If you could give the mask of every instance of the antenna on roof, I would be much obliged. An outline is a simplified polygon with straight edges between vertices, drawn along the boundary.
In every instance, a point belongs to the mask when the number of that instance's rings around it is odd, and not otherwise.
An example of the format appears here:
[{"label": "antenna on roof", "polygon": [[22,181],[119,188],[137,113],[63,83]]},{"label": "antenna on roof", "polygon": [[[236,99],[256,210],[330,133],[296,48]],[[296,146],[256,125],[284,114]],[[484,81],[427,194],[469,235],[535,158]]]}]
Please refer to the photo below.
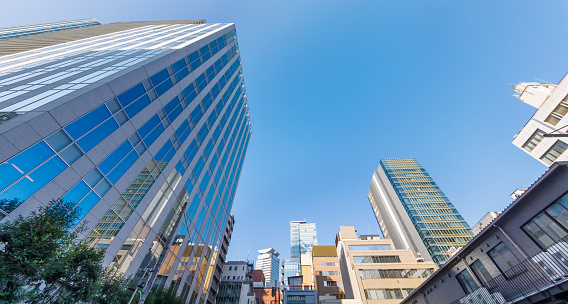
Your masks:
[{"label": "antenna on roof", "polygon": [[248,262],[249,260],[250,246],[249,244],[249,248],[248,248],[246,261]]},{"label": "antenna on roof", "polygon": [[535,79],[541,82],[546,84],[550,84],[550,82],[546,81],[543,80],[535,77],[532,77]]}]

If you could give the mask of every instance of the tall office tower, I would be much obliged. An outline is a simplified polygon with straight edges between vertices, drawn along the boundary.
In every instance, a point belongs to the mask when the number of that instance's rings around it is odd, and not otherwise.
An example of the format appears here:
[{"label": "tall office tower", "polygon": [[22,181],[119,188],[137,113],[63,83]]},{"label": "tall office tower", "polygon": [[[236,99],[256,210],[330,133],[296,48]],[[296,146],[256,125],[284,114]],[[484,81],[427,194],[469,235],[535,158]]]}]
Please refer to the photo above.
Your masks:
[{"label": "tall office tower", "polygon": [[292,259],[300,259],[302,254],[305,254],[312,251],[312,246],[318,244],[317,241],[316,223],[306,223],[306,221],[291,221],[290,224],[290,234],[291,256]]},{"label": "tall office tower", "polygon": [[397,249],[411,249],[418,258],[422,257],[427,261],[433,261],[442,266],[449,257],[448,250],[452,247],[458,248],[464,246],[473,236],[468,224],[426,171],[416,159],[385,159],[380,161],[379,169],[374,172],[368,197],[372,208],[385,238],[391,239]]},{"label": "tall office tower", "polygon": [[280,261],[278,257],[279,253],[271,247],[266,249],[258,250],[259,255],[257,256],[256,265],[256,269],[262,270],[265,276],[266,286],[278,286],[279,263]]},{"label": "tall office tower", "polygon": [[[550,167],[556,161],[564,161],[568,160],[568,153],[564,153],[568,148],[568,141],[566,137],[560,137],[568,131],[568,118],[566,117],[568,112],[568,76],[565,76],[558,85],[531,83],[519,83],[514,87],[515,97],[527,104],[537,109],[531,118],[514,138],[513,144],[543,164]],[[556,137],[544,137],[548,133],[561,135]]]},{"label": "tall office tower", "polygon": [[220,245],[228,220],[251,132],[244,82],[234,24],[203,24],[203,20],[127,22],[86,27],[5,40],[16,50],[31,50],[0,57],[0,128],[0,218],[25,215],[55,198],[73,202],[80,211],[79,221],[86,229],[82,236],[91,246],[106,250],[104,265],[129,275],[142,274],[134,278],[147,282],[145,293],[153,283],[179,286],[193,303],[214,303],[215,298],[209,291],[219,255]]},{"label": "tall office tower", "polygon": [[11,27],[0,28],[0,40],[20,37],[44,33],[84,27],[102,24],[97,20],[93,18],[88,19],[83,19],[69,20],[46,23]]}]

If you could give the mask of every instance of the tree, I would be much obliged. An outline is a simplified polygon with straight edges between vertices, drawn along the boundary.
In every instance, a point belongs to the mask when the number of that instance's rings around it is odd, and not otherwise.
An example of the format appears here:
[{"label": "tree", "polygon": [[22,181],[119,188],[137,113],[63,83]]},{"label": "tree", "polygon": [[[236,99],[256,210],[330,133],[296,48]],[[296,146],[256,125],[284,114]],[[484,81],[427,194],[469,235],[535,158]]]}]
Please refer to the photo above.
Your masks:
[{"label": "tree", "polygon": [[0,224],[0,302],[16,303],[20,302],[29,303],[67,303],[88,302],[98,293],[104,273],[101,261],[104,255],[103,251],[91,248],[79,241],[76,232],[69,233],[78,217],[80,210],[73,208],[73,203],[56,200],[25,217],[18,216],[15,220]]},{"label": "tree", "polygon": [[181,297],[176,296],[174,285],[167,289],[162,286],[157,286],[153,287],[145,300],[144,304],[183,304],[183,301]]}]

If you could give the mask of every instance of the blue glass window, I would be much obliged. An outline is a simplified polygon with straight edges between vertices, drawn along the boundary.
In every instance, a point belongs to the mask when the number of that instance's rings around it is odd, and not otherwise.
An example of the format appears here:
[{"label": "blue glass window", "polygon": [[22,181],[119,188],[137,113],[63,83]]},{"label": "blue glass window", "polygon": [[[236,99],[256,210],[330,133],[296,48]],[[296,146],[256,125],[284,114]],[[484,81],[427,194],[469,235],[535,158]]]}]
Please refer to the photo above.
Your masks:
[{"label": "blue glass window", "polygon": [[200,106],[198,106],[192,111],[191,116],[193,121],[196,126],[203,115],[203,113]]},{"label": "blue glass window", "polygon": [[[212,158],[211,161],[210,166],[214,168],[216,165],[218,161],[218,157],[216,153],[214,153]],[[218,180],[218,179],[219,178],[215,179]],[[220,171],[219,172],[220,174]]]},{"label": "blue glass window", "polygon": [[[210,175],[208,171],[205,171],[204,177],[203,178],[200,184],[200,188],[203,193],[205,191],[210,180]],[[206,201],[208,204],[210,200],[208,199],[206,199]]]},{"label": "blue glass window", "polygon": [[195,91],[195,87],[193,83],[191,83],[182,91],[184,98],[185,98],[187,103],[189,104],[195,99],[197,95]]},{"label": "blue glass window", "polygon": [[155,90],[158,96],[160,96],[163,94],[173,86],[171,79],[167,78],[169,79],[167,79],[159,85],[155,87]]},{"label": "blue glass window", "polygon": [[186,67],[186,63],[184,59],[183,58],[172,64],[173,69],[175,73],[179,72],[181,70]]},{"label": "blue glass window", "polygon": [[218,140],[221,133],[221,127],[218,125],[216,129],[214,130],[213,135],[214,140],[216,141]]},{"label": "blue glass window", "polygon": [[182,109],[179,98],[178,97],[174,97],[164,108],[164,109],[167,114],[169,120],[173,122],[179,115],[182,111]]},{"label": "blue glass window", "polygon": [[170,161],[165,159],[166,155],[170,149],[173,149],[173,145],[169,139],[162,147],[158,152],[154,158],[157,161],[163,161],[161,160]]},{"label": "blue glass window", "polygon": [[216,115],[215,111],[212,111],[208,118],[208,121],[211,126],[213,126],[217,118],[217,113]]},{"label": "blue glass window", "polygon": [[94,169],[83,179],[89,186],[94,187],[103,177],[103,175],[97,169]]},{"label": "blue glass window", "polygon": [[208,95],[207,93],[203,99],[203,104],[206,112],[208,110],[212,103],[213,102],[210,94],[208,92]]},{"label": "blue glass window", "polygon": [[91,191],[75,208],[79,208],[79,214],[76,221],[74,225],[78,224],[85,216],[96,204],[100,199],[98,195]]},{"label": "blue glass window", "polygon": [[130,152],[133,148],[129,141],[126,141],[117,148],[98,165],[98,167],[102,173],[106,175]]},{"label": "blue glass window", "polygon": [[21,202],[26,200],[37,191],[68,167],[59,156],[55,156],[42,165],[15,184],[0,194],[0,199],[19,199]]},{"label": "blue glass window", "polygon": [[211,55],[209,50],[209,46],[207,45],[200,49],[203,60],[203,62],[206,62],[210,57],[211,59]]},{"label": "blue glass window", "polygon": [[209,140],[208,144],[207,145],[204,149],[205,154],[207,159],[208,159],[212,151],[213,151],[214,145],[212,140]]},{"label": "blue glass window", "polygon": [[53,150],[49,148],[45,142],[41,141],[25,150],[4,163],[0,164],[0,189],[3,189],[43,162],[54,154]]},{"label": "blue glass window", "polygon": [[111,187],[110,183],[105,179],[103,179],[94,189],[95,192],[101,197],[105,195]]},{"label": "blue glass window", "polygon": [[159,123],[156,127],[147,137],[143,139],[144,143],[149,147],[163,132],[165,129],[162,123]]},{"label": "blue glass window", "polygon": [[81,181],[78,183],[62,197],[62,200],[66,202],[71,202],[75,204],[77,204],[90,190],[90,189],[85,182]]},{"label": "blue glass window", "polygon": [[134,151],[132,151],[110,172],[107,176],[107,177],[112,184],[116,183],[119,179],[132,165],[138,158],[138,154]]},{"label": "blue glass window", "polygon": [[157,125],[160,123],[160,117],[159,119],[158,115],[154,115],[142,126],[139,128],[138,132],[141,138],[145,138],[155,127]]},{"label": "blue glass window", "polygon": [[106,121],[80,139],[76,141],[79,146],[86,152],[90,151],[90,150],[118,128],[119,127],[115,120],[111,118]]},{"label": "blue glass window", "polygon": [[142,83],[140,83],[135,86],[131,88],[123,93],[117,96],[117,98],[122,106],[124,107],[126,106],[138,98],[146,92]]},{"label": "blue glass window", "polygon": [[126,106],[125,111],[129,117],[133,117],[151,103],[151,101],[147,94],[145,94],[139,98],[133,103],[127,107]]},{"label": "blue glass window", "polygon": [[207,124],[203,124],[202,128],[199,130],[198,135],[199,139],[203,144],[209,131]]},{"label": "blue glass window", "polygon": [[64,128],[70,135],[73,139],[77,139],[111,116],[111,114],[108,110],[105,105],[101,105],[101,106],[81,117]]},{"label": "blue glass window", "polygon": [[200,57],[197,50],[196,52],[191,53],[188,57],[190,61],[191,68],[194,70],[198,68],[201,64]]},{"label": "blue glass window", "polygon": [[193,167],[193,172],[197,179],[199,177],[204,167],[205,163],[202,157],[200,157],[197,162],[194,168]]},{"label": "blue glass window", "polygon": [[196,154],[199,148],[195,140],[193,140],[191,144],[188,147],[185,152],[187,158],[189,162],[191,162]]},{"label": "blue glass window", "polygon": [[59,130],[45,139],[46,142],[56,151],[60,151],[71,143],[71,139],[67,136],[63,130]]},{"label": "blue glass window", "polygon": [[150,79],[151,81],[154,86],[156,86],[160,84],[164,81],[169,78],[169,74],[167,70],[168,69],[164,69],[151,76]]},{"label": "blue glass window", "polygon": [[216,74],[215,70],[213,66],[211,66],[205,71],[207,71],[208,81],[209,82],[213,81],[213,80],[216,75]]}]

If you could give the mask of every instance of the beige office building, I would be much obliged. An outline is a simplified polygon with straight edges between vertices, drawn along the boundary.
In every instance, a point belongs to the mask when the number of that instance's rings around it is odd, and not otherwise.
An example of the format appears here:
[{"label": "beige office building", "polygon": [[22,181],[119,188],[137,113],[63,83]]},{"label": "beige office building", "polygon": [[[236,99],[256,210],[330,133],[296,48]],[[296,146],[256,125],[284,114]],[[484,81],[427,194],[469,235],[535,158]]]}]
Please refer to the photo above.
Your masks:
[{"label": "beige office building", "polygon": [[336,247],[334,246],[313,246],[312,257],[313,270],[315,279],[315,286],[318,297],[318,304],[325,300],[340,299],[345,299],[345,293],[343,287],[343,281],[340,270]]},{"label": "beige office building", "polygon": [[359,300],[364,304],[390,304],[399,303],[430,276],[438,268],[434,262],[426,262],[421,258],[416,258],[410,249],[396,250],[391,239],[382,239],[377,235],[362,235],[358,237],[355,228],[351,226],[341,226],[336,237],[336,247],[345,295],[349,299]]}]

